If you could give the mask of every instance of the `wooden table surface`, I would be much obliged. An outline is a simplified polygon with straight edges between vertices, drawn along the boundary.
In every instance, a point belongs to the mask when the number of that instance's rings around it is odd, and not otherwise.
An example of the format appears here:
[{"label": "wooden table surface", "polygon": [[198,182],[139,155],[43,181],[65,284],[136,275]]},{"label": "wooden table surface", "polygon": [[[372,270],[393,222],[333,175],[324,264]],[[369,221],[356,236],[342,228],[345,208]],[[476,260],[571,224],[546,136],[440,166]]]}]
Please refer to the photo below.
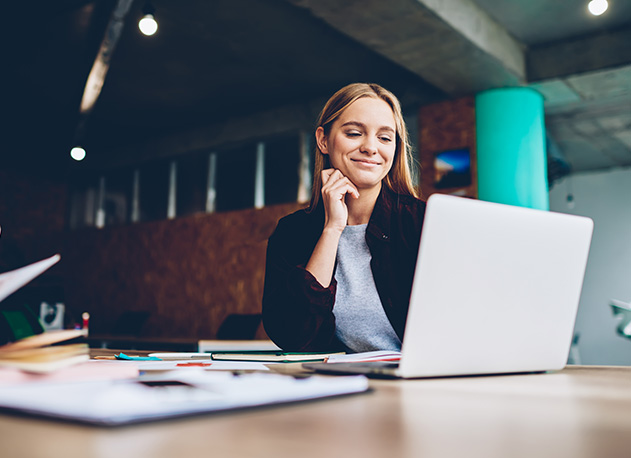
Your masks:
[{"label": "wooden table surface", "polygon": [[631,457],[631,368],[574,366],[559,372],[542,374],[409,380],[371,380],[372,391],[364,394],[297,404],[218,414],[108,429],[0,414],[0,455],[4,458],[46,458],[195,457],[425,457],[457,458],[468,457],[502,458],[525,457]]}]

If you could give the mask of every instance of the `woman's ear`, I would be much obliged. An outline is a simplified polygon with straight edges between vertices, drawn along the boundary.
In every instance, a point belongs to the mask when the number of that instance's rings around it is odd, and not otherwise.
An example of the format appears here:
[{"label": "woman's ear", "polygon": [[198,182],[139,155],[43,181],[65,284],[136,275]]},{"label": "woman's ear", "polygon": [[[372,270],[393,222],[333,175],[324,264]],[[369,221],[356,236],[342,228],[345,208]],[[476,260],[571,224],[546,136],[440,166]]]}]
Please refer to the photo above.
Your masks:
[{"label": "woman's ear", "polygon": [[323,154],[328,155],[327,142],[327,138],[324,132],[324,130],[322,126],[321,126],[317,128],[315,132],[316,144],[318,148],[321,152]]}]

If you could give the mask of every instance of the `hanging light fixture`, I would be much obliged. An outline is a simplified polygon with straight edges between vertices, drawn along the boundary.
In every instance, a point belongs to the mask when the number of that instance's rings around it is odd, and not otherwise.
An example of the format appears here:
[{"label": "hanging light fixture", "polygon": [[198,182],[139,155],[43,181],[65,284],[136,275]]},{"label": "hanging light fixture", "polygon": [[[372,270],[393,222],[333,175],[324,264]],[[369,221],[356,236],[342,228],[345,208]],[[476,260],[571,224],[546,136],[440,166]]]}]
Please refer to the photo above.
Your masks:
[{"label": "hanging light fixture", "polygon": [[157,32],[158,28],[158,24],[154,17],[155,9],[150,3],[146,3],[143,9],[143,17],[139,21],[138,26],[140,30],[144,35],[148,36],[152,36]]}]

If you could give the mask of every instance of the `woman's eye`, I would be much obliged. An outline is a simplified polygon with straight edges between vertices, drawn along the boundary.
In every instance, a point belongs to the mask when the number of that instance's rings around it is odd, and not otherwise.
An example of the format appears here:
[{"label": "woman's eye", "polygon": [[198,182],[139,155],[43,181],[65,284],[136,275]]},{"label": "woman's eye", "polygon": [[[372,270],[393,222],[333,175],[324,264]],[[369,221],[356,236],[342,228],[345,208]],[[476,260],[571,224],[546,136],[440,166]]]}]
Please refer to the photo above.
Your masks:
[{"label": "woman's eye", "polygon": [[358,132],[348,132],[345,134],[349,137],[359,137],[361,134]]},{"label": "woman's eye", "polygon": [[379,138],[384,142],[390,142],[393,140],[389,137],[383,136]]}]

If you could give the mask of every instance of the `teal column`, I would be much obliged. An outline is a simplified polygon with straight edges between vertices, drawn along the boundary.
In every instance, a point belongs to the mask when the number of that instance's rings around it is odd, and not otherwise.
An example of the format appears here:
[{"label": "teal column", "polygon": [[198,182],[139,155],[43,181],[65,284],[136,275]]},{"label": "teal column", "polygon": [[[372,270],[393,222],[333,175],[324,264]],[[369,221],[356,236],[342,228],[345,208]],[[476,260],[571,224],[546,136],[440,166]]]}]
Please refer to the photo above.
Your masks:
[{"label": "teal column", "polygon": [[520,87],[489,90],[476,95],[476,125],[478,197],[482,200],[545,210],[549,209],[547,174],[547,164],[543,102],[542,96],[534,90]]}]

